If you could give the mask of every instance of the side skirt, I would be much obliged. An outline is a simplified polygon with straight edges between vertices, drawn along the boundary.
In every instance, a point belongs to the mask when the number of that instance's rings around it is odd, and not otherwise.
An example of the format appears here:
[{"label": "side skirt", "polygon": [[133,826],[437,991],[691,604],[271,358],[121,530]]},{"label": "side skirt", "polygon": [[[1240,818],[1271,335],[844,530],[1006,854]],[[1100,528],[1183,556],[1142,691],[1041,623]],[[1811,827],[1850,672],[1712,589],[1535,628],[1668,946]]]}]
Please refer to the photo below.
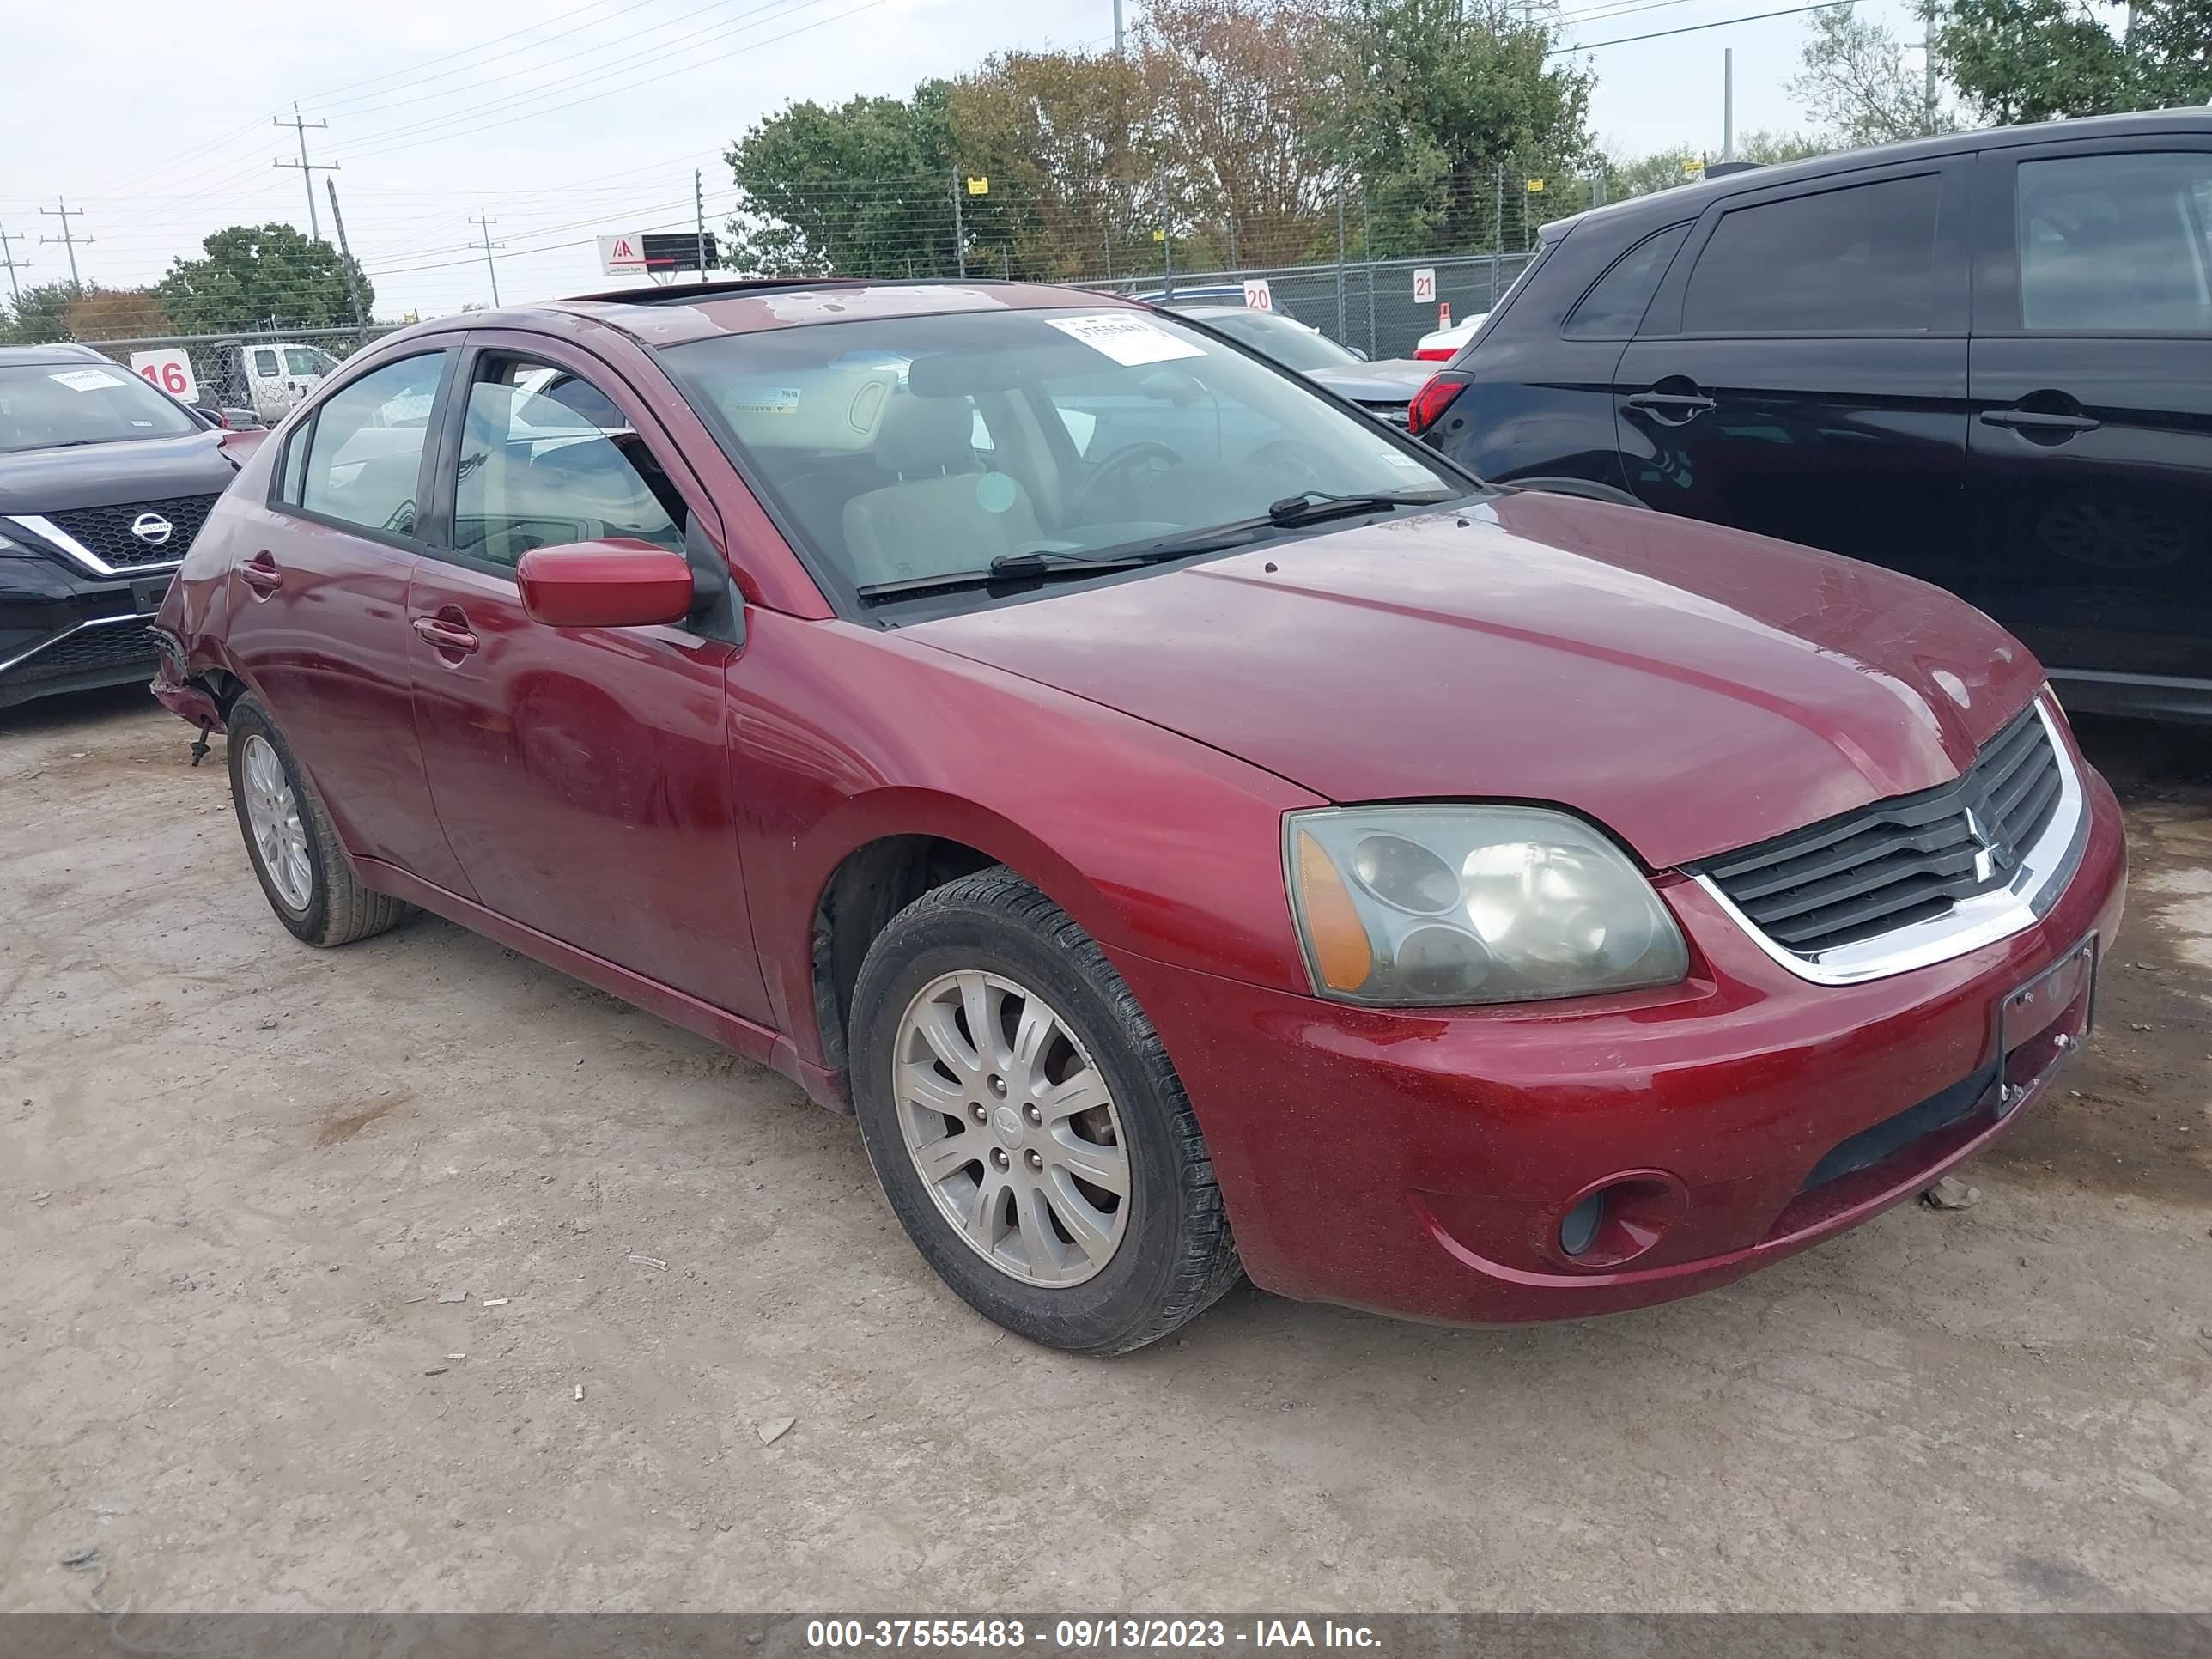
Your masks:
[{"label": "side skirt", "polygon": [[355,870],[364,884],[441,916],[720,1045],[746,1059],[768,1066],[798,1083],[816,1103],[841,1114],[851,1111],[842,1074],[803,1060],[789,1036],[550,937],[381,860],[354,855]]}]

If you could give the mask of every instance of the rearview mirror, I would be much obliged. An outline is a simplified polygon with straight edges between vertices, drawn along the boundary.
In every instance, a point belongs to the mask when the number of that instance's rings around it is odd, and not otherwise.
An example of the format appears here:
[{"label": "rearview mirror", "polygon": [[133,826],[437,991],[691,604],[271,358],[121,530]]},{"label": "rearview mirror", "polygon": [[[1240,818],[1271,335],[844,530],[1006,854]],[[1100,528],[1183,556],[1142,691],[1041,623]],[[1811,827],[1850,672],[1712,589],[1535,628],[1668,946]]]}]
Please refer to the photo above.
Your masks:
[{"label": "rearview mirror", "polygon": [[640,539],[611,538],[532,549],[522,555],[515,571],[525,611],[535,622],[555,628],[619,627],[681,623],[688,617],[693,605],[693,572],[683,556]]},{"label": "rearview mirror", "polygon": [[1205,385],[1187,371],[1163,368],[1146,376],[1139,383],[1139,391],[1147,399],[1168,403],[1176,407],[1188,407],[1207,394]]}]

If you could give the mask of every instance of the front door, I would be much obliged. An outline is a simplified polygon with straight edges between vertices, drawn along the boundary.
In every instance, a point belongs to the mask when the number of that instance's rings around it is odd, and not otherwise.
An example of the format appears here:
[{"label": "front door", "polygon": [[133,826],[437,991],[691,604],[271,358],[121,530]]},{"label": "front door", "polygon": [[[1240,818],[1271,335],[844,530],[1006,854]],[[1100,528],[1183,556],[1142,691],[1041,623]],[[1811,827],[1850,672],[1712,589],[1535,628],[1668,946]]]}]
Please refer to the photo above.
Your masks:
[{"label": "front door", "polygon": [[1979,565],[1966,596],[2020,635],[2052,669],[2088,678],[2149,677],[2150,681],[2212,681],[2212,140],[2148,137],[2119,141],[2056,143],[1983,155],[1969,469]]},{"label": "front door", "polygon": [[266,501],[248,504],[232,521],[229,647],[240,673],[264,700],[350,849],[465,895],[470,890],[433,812],[413,716],[406,604],[421,550],[422,502],[432,472],[428,430],[439,389],[459,353],[431,349],[385,364],[338,390],[287,435]]},{"label": "front door", "polygon": [[614,537],[643,539],[684,553],[691,516],[707,512],[705,495],[634,392],[595,357],[550,341],[488,334],[471,357],[442,448],[440,505],[449,503],[449,536],[417,566],[407,606],[416,715],[434,800],[453,850],[483,904],[546,935],[711,1003],[758,1020],[768,1012],[737,862],[724,677],[738,657],[734,646],[678,626],[556,629],[525,615],[513,571],[531,548]]},{"label": "front door", "polygon": [[1883,563],[1942,584],[1952,578],[1964,523],[1966,411],[1966,164],[1928,164],[1863,183],[1757,193],[1711,209],[1669,272],[1616,371],[1616,429],[1629,487],[1650,507]]}]

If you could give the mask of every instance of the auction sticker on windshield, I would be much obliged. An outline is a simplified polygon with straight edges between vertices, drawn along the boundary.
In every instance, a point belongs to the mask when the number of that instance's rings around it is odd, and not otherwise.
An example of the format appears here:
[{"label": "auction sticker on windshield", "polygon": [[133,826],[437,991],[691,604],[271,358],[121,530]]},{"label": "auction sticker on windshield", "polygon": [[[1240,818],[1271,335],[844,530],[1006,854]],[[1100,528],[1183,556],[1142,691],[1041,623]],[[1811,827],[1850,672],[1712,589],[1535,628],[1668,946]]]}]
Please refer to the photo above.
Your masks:
[{"label": "auction sticker on windshield", "polygon": [[120,376],[96,368],[58,372],[48,377],[53,380],[77,392],[88,392],[125,384]]},{"label": "auction sticker on windshield", "polygon": [[1124,313],[1106,313],[1046,319],[1051,325],[1126,367],[1206,355],[1202,348],[1176,337],[1140,317]]}]

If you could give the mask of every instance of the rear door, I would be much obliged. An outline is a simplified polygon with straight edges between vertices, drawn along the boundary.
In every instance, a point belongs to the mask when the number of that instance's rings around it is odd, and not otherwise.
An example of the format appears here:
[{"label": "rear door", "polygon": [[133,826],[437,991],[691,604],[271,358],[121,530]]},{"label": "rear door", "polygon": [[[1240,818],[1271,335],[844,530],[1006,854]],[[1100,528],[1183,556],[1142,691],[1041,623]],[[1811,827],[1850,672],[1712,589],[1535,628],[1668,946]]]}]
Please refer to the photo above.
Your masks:
[{"label": "rear door", "polygon": [[[1972,361],[1971,472],[1978,565],[1966,596],[2016,632],[2053,668],[2094,677],[2147,677],[2154,682],[2212,680],[2212,138],[2179,136],[2055,143],[1986,152],[1979,158],[1976,316]],[[2118,688],[2157,701],[2157,684]]]},{"label": "rear door", "polygon": [[1941,583],[1956,579],[1962,538],[1966,459],[1970,158],[1951,158],[1732,196],[1709,208],[1668,274],[1615,374],[1617,432],[1628,486],[1649,506],[1878,562]]},{"label": "rear door", "polygon": [[453,851],[483,904],[547,936],[755,1020],[769,1017],[738,864],[725,678],[739,657],[736,644],[684,626],[561,629],[536,623],[524,612],[514,569],[530,549],[612,537],[649,540],[697,561],[717,560],[720,528],[705,494],[641,397],[593,353],[534,335],[492,331],[473,335],[441,442],[436,544],[416,567],[406,609],[415,713],[434,799]]},{"label": "rear door", "polygon": [[470,891],[434,814],[414,723],[408,664],[407,592],[420,556],[432,447],[427,441],[437,397],[453,369],[456,350],[433,349],[390,361],[340,388],[286,434],[267,501],[243,507],[237,516],[228,642],[236,669],[264,698],[351,849],[459,892]]}]

